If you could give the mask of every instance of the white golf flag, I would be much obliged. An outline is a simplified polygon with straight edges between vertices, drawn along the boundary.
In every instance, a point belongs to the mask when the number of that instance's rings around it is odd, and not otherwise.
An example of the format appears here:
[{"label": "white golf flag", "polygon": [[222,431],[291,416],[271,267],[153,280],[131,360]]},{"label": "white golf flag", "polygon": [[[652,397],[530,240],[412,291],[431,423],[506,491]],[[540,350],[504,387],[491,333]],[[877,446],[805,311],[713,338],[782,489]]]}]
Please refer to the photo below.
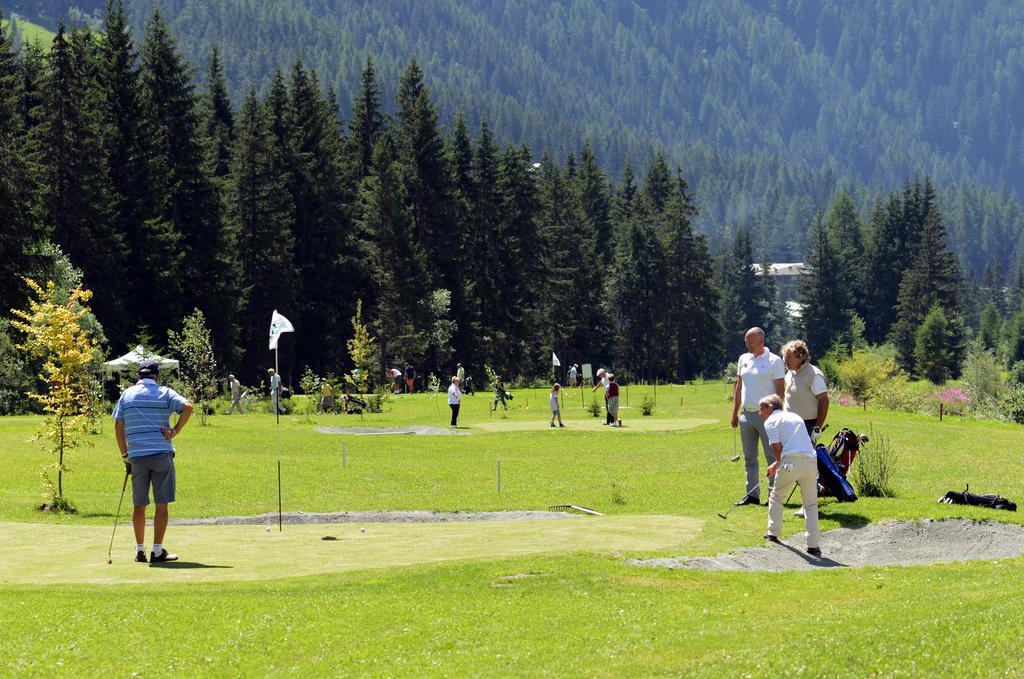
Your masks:
[{"label": "white golf flag", "polygon": [[274,310],[272,316],[269,337],[269,349],[273,350],[277,349],[278,339],[281,334],[285,332],[294,332],[294,328],[288,319]]},{"label": "white golf flag", "polygon": [[553,367],[560,367],[561,365],[560,361],[557,356],[553,351],[552,353],[552,363]]}]

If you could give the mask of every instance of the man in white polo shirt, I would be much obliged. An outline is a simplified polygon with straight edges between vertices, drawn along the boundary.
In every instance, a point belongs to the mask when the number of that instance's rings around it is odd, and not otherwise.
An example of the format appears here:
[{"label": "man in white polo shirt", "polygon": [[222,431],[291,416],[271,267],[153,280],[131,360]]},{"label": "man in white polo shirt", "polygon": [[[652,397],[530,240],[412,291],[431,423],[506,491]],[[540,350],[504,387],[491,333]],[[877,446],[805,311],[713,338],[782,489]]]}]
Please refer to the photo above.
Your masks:
[{"label": "man in white polo shirt", "polygon": [[773,452],[774,460],[767,470],[768,477],[774,477],[775,481],[770,493],[768,530],[763,537],[770,542],[778,542],[782,527],[783,503],[787,492],[794,482],[800,487],[806,525],[807,554],[821,557],[817,493],[817,456],[803,420],[797,413],[782,410],[782,400],[776,395],[771,395],[760,400],[759,408]]},{"label": "man in white polo shirt", "polygon": [[774,394],[781,399],[784,392],[785,368],[781,358],[766,347],[764,330],[755,326],[745,333],[744,340],[749,352],[741,355],[737,363],[737,380],[734,388],[733,409],[731,423],[732,428],[739,427],[746,468],[746,495],[734,504],[738,506],[749,504],[760,504],[760,478],[757,446],[760,440],[767,463],[771,464],[770,446],[759,411],[759,403],[762,398]]}]

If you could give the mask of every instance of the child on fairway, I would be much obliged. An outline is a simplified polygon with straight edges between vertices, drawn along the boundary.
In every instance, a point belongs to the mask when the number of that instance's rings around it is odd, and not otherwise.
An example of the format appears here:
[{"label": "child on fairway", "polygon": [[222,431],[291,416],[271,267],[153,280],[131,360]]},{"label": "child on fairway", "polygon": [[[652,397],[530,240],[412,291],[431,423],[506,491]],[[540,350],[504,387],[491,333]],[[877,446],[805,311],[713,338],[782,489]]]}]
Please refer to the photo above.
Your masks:
[{"label": "child on fairway", "polygon": [[551,428],[555,427],[555,423],[556,416],[558,420],[558,428],[564,428],[564,425],[561,420],[559,398],[561,389],[560,384],[555,383],[552,388],[550,395],[550,405],[552,413],[550,424]]}]

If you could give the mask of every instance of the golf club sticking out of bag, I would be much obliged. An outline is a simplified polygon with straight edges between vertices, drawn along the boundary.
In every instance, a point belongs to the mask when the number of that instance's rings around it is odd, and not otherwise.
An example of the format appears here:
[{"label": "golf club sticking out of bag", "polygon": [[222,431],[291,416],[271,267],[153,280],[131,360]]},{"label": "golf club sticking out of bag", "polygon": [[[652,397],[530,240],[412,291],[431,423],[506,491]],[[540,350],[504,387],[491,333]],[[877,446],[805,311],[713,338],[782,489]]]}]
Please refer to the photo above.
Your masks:
[{"label": "golf club sticking out of bag", "polygon": [[126,487],[130,473],[126,468],[125,476],[119,501],[111,536],[110,544],[108,548],[108,558],[107,563],[108,565],[112,563],[112,557],[111,555],[113,542],[117,524],[118,523]]},{"label": "golf club sticking out of bag", "polygon": [[[717,513],[717,516],[722,519],[727,519],[728,514],[737,506],[739,506],[737,502],[724,513]],[[760,484],[759,484],[747,492],[740,502],[750,497],[753,493],[758,492],[760,488]]]}]

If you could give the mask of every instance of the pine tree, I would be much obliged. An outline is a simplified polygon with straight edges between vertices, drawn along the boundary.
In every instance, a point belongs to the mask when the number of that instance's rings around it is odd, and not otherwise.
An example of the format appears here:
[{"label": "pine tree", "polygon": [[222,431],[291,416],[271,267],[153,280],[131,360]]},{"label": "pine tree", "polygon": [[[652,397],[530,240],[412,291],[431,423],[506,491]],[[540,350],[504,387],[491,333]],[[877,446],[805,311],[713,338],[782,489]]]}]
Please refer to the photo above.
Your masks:
[{"label": "pine tree", "polygon": [[753,267],[753,248],[749,233],[744,229],[737,233],[731,249],[722,256],[722,271],[721,275],[722,295],[722,344],[728,356],[739,355],[746,351],[743,338],[747,330],[753,326],[762,327],[767,333],[764,316],[758,310],[764,302],[761,298],[763,291],[763,286]]},{"label": "pine tree", "polygon": [[934,304],[926,315],[915,333],[914,357],[916,373],[935,384],[943,384],[951,374],[951,365],[954,361],[951,350],[951,335],[946,316],[941,306]]},{"label": "pine tree", "polygon": [[589,223],[588,229],[595,233],[595,261],[609,261],[614,249],[613,231],[611,221],[611,203],[610,184],[607,176],[601,167],[592,149],[589,141],[585,141],[580,154],[580,163],[574,184],[584,217]]},{"label": "pine tree", "polygon": [[350,328],[347,320],[355,310],[355,300],[340,301],[333,292],[345,286],[343,263],[350,263],[354,246],[352,228],[343,193],[342,147],[343,143],[335,112],[324,98],[313,74],[307,71],[300,60],[292,68],[289,84],[286,120],[287,134],[284,149],[294,213],[295,260],[302,303],[298,316],[306,327],[318,329],[316,333],[305,333],[296,337],[296,353],[299,364],[340,363],[346,359],[345,344]]},{"label": "pine tree", "polygon": [[397,157],[397,149],[389,134],[384,134],[378,143],[373,155],[373,172],[361,182],[357,208],[357,224],[367,243],[367,257],[375,289],[376,307],[373,311],[374,326],[380,343],[381,366],[390,365],[399,360],[417,363],[422,359],[425,347],[419,333],[425,326],[425,299],[429,291],[425,255],[415,238],[412,212]]},{"label": "pine tree", "polygon": [[385,121],[382,113],[379,90],[372,58],[367,54],[365,66],[362,73],[359,92],[353,104],[352,116],[349,122],[350,136],[352,150],[350,154],[355,166],[352,172],[355,181],[359,182],[371,172],[374,148],[385,129]]},{"label": "pine tree", "polygon": [[873,211],[866,250],[865,283],[863,307],[859,307],[865,322],[865,338],[868,342],[878,344],[886,340],[896,320],[896,308],[900,285],[905,270],[910,264],[909,234],[907,222],[903,219],[903,203],[899,194],[894,193],[877,205]]},{"label": "pine tree", "polygon": [[801,314],[798,324],[798,331],[816,356],[822,356],[842,337],[849,327],[851,320],[849,288],[834,251],[830,230],[820,215],[815,220],[811,236],[812,250],[808,262],[811,272],[800,280],[800,294]]},{"label": "pine tree", "polygon": [[668,329],[674,349],[669,366],[673,377],[678,380],[689,380],[699,374],[713,375],[720,366],[722,358],[721,336],[722,328],[718,315],[719,293],[714,283],[713,267],[704,235],[693,232],[692,221],[699,212],[681,172],[677,170],[670,199],[665,206],[663,228],[666,233],[666,290]]},{"label": "pine tree", "polygon": [[230,170],[230,153],[234,138],[234,114],[232,110],[223,69],[218,49],[215,44],[211,51],[206,80],[206,91],[202,99],[203,109],[203,125],[207,147],[206,158],[210,174],[217,180],[225,178]]},{"label": "pine tree", "polygon": [[826,218],[826,225],[830,249],[834,255],[838,278],[852,309],[858,309],[853,303],[862,297],[861,292],[864,287],[864,275],[865,249],[863,237],[863,227],[854,202],[848,193],[843,192],[833,204]]},{"label": "pine tree", "polygon": [[[956,258],[947,250],[945,229],[937,209],[927,209],[924,225],[917,238],[916,256],[910,269],[904,274],[900,285],[896,312],[898,317],[889,337],[897,349],[897,361],[903,369],[910,371],[915,369],[916,362],[914,353],[917,330],[933,305],[939,304],[945,312],[946,319],[951,325],[950,335],[954,343],[952,356],[960,356],[964,338],[959,297],[959,268]],[[960,374],[957,366],[950,371],[954,376]]]},{"label": "pine tree", "polygon": [[621,241],[608,277],[607,297],[610,301],[609,310],[614,323],[618,349],[617,364],[637,377],[654,381],[667,368],[665,350],[669,343],[664,311],[666,297],[664,253],[652,226],[644,218],[633,218],[629,224],[626,238]]},{"label": "pine tree", "polygon": [[[152,144],[149,160],[154,215],[150,220],[156,228],[179,234],[180,252],[176,263],[170,257],[165,304],[155,312],[175,318],[184,316],[187,309],[202,308],[209,320],[214,343],[226,364],[237,348],[238,293],[234,273],[237,267],[236,234],[222,217],[218,194],[205,162],[197,97],[193,90],[193,69],[182,59],[159,12],[155,11],[147,26],[142,52],[142,79],[148,130]],[[150,318],[153,327],[164,327],[156,318]]]},{"label": "pine tree", "polygon": [[1002,322],[999,310],[995,301],[989,300],[982,312],[978,338],[982,348],[997,351],[1000,343],[999,339],[1002,333]]},{"label": "pine tree", "polygon": [[240,266],[234,274],[242,294],[239,319],[243,366],[253,380],[258,379],[255,369],[266,361],[266,328],[272,309],[296,309],[296,282],[294,278],[294,241],[291,229],[293,210],[284,177],[278,172],[276,142],[270,128],[270,117],[252,89],[248,94],[236,122],[236,134],[228,183],[228,217],[238,234]]},{"label": "pine tree", "polygon": [[0,222],[3,226],[3,235],[0,239],[0,314],[22,303],[28,292],[21,277],[33,275],[39,263],[32,254],[35,245],[45,236],[35,180],[36,168],[29,158],[23,119],[18,110],[23,93],[11,35],[5,30],[0,10]]},{"label": "pine tree", "polygon": [[128,264],[128,252],[123,234],[114,230],[111,212],[111,188],[102,140],[102,124],[100,114],[100,93],[97,83],[97,46],[91,34],[75,29],[69,38],[62,22],[58,28],[48,59],[49,65],[42,86],[44,102],[40,124],[35,129],[35,144],[41,174],[46,222],[52,226],[54,239],[83,274],[83,281],[94,293],[94,311],[104,324],[109,338],[118,345],[126,340],[130,331],[122,272]]}]

